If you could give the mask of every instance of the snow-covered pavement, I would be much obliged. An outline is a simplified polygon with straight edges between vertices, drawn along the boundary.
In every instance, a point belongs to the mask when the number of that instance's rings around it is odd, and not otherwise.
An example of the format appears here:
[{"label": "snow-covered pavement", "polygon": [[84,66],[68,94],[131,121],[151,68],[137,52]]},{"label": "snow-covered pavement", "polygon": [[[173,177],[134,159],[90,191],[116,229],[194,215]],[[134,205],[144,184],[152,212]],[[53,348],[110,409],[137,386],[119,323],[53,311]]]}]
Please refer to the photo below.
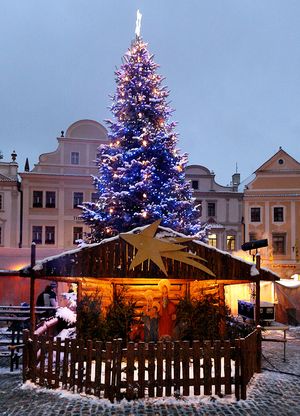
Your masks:
[{"label": "snow-covered pavement", "polygon": [[[123,401],[119,403],[112,404],[106,400],[99,400],[94,398],[61,391],[54,391],[38,388],[29,383],[23,387],[20,374],[11,374],[4,368],[0,369],[0,415],[32,415],[36,416],[43,415],[68,415],[72,416],[87,415],[135,415],[139,416],[146,415],[162,416],[167,415],[250,415],[261,416],[266,415],[271,416],[275,415],[296,416],[300,415],[300,328],[292,328],[288,331],[287,358],[285,363],[283,359],[283,345],[279,343],[273,343],[269,342],[263,343],[263,372],[254,377],[249,387],[247,400],[237,402],[232,395],[221,398],[214,397],[170,398],[142,400],[131,402]],[[273,333],[269,336],[281,338],[283,333]]]}]

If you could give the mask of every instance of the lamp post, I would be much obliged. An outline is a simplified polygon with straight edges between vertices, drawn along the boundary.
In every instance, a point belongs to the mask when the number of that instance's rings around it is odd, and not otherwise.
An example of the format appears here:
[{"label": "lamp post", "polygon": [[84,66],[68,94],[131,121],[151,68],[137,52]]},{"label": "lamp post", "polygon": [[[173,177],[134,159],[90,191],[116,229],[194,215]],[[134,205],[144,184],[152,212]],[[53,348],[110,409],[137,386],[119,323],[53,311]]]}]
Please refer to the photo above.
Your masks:
[{"label": "lamp post", "polygon": [[254,249],[256,250],[256,256],[255,254],[256,264],[256,268],[258,272],[258,276],[257,274],[256,279],[255,285],[256,287],[255,296],[255,321],[256,325],[260,325],[260,271],[261,263],[260,254],[258,253],[258,249],[263,247],[267,247],[268,245],[268,239],[264,239],[262,240],[257,240],[244,243],[241,247],[243,251],[250,251]]},{"label": "lamp post", "polygon": [[260,276],[261,260],[260,255],[258,252],[258,248],[267,247],[268,245],[268,239],[258,240],[245,243],[241,246],[242,250],[246,251],[250,251],[255,248],[256,252],[255,258],[256,260],[256,268],[258,272],[255,283],[256,288],[255,299],[255,321],[257,332],[257,343],[256,366],[256,370],[259,374],[261,371],[261,364],[262,352],[261,341],[262,343],[261,337],[260,314]]}]

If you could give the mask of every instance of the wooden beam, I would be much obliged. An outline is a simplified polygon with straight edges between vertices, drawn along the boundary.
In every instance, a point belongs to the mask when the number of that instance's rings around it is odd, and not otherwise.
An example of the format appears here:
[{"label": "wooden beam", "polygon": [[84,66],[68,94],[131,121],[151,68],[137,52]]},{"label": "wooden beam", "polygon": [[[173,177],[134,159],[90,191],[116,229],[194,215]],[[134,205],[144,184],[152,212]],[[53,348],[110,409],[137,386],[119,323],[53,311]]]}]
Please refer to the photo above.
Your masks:
[{"label": "wooden beam", "polygon": [[31,263],[30,284],[30,334],[32,338],[35,330],[35,272],[33,269],[36,263],[36,244],[33,242],[31,245]]},{"label": "wooden beam", "polygon": [[224,338],[225,334],[226,324],[226,318],[225,299],[225,295],[224,284],[219,284],[219,304],[221,316],[220,328],[220,332],[221,338]]}]

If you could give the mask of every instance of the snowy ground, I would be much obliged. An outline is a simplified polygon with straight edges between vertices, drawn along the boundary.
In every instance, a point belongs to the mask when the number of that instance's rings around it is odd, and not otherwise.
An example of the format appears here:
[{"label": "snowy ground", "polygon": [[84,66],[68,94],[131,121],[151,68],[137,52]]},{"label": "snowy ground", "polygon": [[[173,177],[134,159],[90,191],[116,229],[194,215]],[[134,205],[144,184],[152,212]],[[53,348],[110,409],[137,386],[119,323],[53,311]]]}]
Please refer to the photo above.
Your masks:
[{"label": "snowy ground", "polygon": [[[153,415],[157,416],[170,415],[248,415],[262,416],[266,415],[271,416],[275,415],[296,416],[300,415],[300,327],[288,330],[287,361],[283,362],[283,343],[263,343],[263,352],[264,356],[262,373],[255,376],[250,383],[247,400],[237,402],[233,396],[217,397],[187,397],[176,399],[175,397],[167,398],[142,400],[130,402],[124,400],[119,403],[111,403],[106,400],[101,400],[83,395],[77,395],[63,391],[51,391],[35,387],[30,383],[21,385],[21,374],[11,374],[2,367],[0,375],[0,415],[38,415],[68,415],[72,416],[87,415]],[[282,331],[273,331],[269,336],[282,338]]]}]

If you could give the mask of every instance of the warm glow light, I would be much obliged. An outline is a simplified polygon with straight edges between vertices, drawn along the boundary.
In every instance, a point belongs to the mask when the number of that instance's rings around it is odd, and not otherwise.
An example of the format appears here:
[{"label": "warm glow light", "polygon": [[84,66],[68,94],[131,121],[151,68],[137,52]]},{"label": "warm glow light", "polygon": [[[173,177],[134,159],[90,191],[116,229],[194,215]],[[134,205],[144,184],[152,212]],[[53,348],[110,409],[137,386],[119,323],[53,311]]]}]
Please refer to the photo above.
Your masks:
[{"label": "warm glow light", "polygon": [[253,258],[253,256],[248,253],[250,252],[246,252],[242,250],[238,250],[240,251],[236,251],[232,252],[232,256],[233,255],[242,259],[248,261],[252,263],[254,263]]},{"label": "warm glow light", "polygon": [[147,217],[147,213],[145,210],[143,213],[142,211],[142,215],[145,219]]},{"label": "warm glow light", "polygon": [[143,195],[143,198],[147,198],[147,194],[145,192]]},{"label": "warm glow light", "polygon": [[300,280],[300,275],[299,274],[295,274],[291,276],[291,280],[292,279],[297,281]]},{"label": "warm glow light", "polygon": [[142,144],[144,145],[142,146],[147,146],[147,141],[145,140],[143,140]]},{"label": "warm glow light", "polygon": [[28,265],[28,259],[27,261],[21,262],[17,262],[9,266],[9,269],[12,270],[19,270],[23,268]]}]

